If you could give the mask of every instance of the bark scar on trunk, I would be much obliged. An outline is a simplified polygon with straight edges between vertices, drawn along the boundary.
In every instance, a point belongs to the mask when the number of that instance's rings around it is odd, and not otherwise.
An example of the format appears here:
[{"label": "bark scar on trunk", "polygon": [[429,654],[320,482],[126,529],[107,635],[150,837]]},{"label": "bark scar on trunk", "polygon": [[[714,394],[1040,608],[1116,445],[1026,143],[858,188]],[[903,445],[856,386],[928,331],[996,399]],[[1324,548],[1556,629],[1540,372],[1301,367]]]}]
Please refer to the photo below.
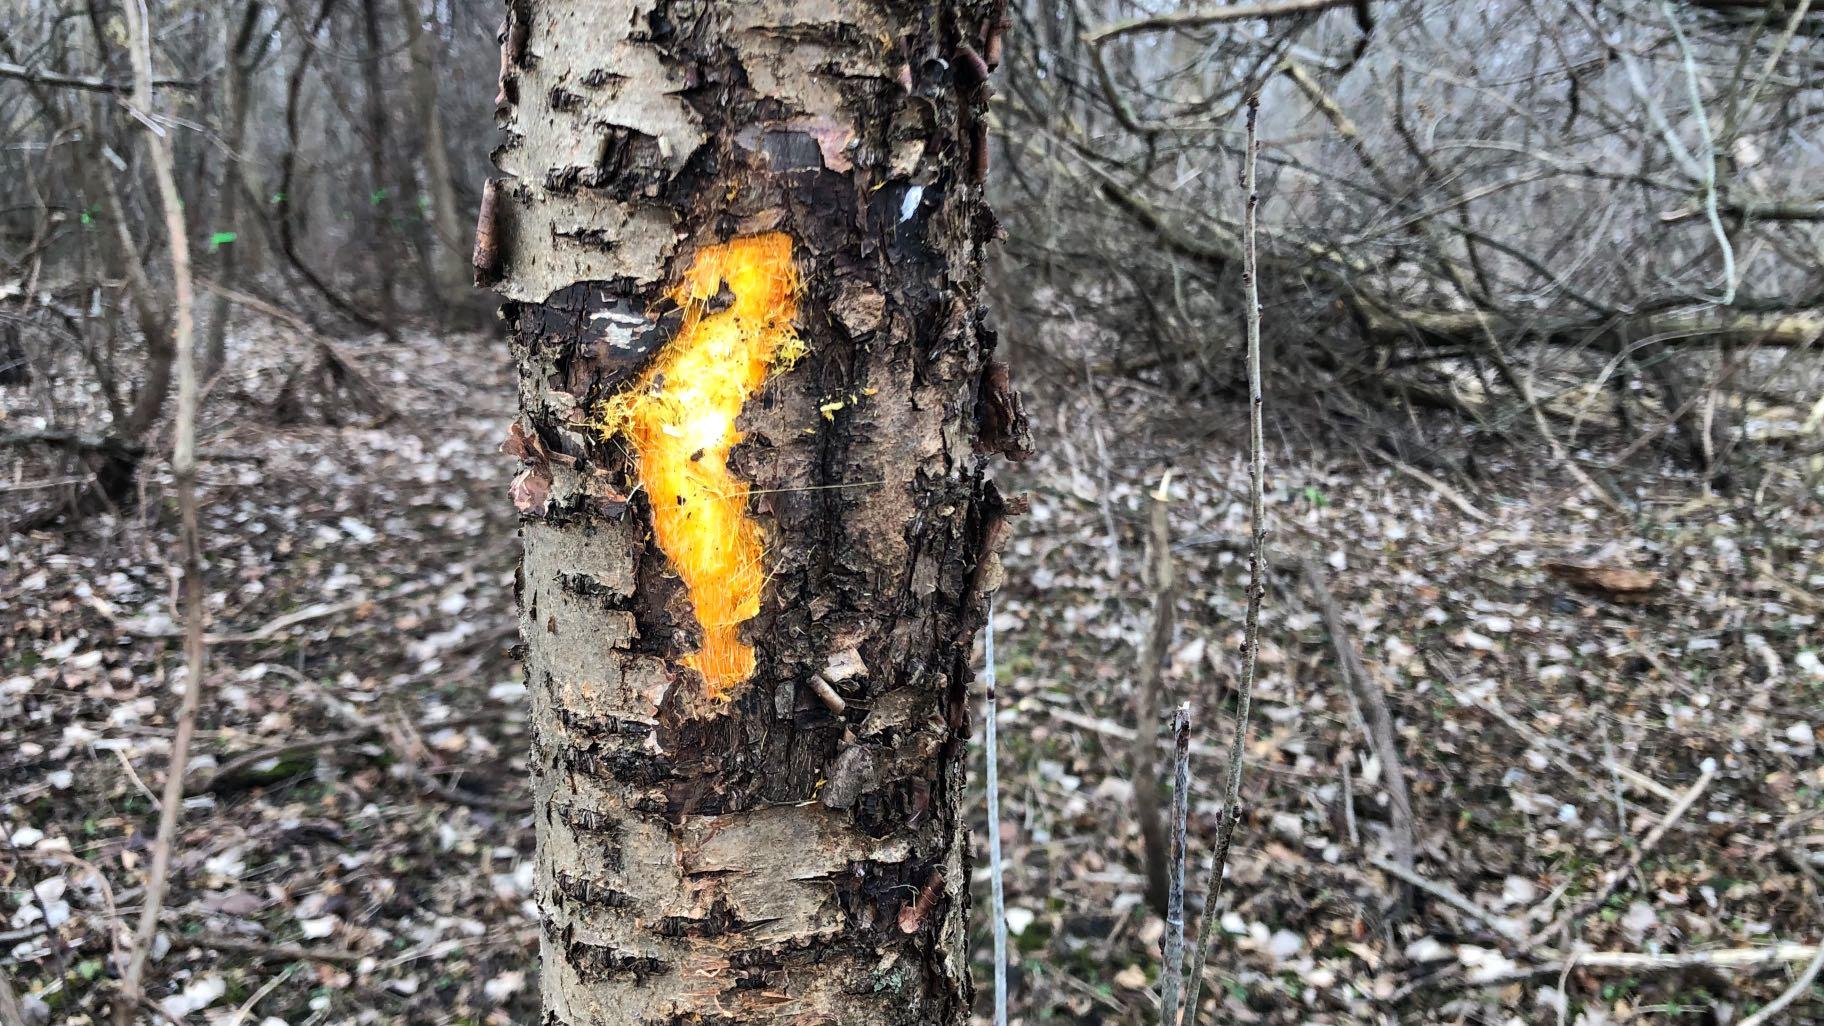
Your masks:
[{"label": "bark scar on trunk", "polygon": [[761,527],[748,513],[749,484],[729,471],[729,455],[742,436],[735,423],[745,405],[771,374],[792,366],[804,349],[794,328],[800,288],[789,234],[773,232],[701,248],[670,298],[684,313],[681,327],[633,386],[611,397],[601,409],[603,431],[626,434],[634,450],[639,479],[649,496],[655,540],[685,583],[704,638],[699,649],[684,657],[684,664],[701,675],[709,700],[725,702],[755,674],[755,648],[740,636],[742,625],[758,614],[766,578]]}]

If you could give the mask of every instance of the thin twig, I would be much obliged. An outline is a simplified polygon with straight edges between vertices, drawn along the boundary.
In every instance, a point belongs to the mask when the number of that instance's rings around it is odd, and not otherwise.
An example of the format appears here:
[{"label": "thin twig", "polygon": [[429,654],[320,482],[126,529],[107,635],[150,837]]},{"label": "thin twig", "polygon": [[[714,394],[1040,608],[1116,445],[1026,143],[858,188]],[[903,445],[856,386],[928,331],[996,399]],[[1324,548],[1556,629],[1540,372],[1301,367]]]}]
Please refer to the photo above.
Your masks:
[{"label": "thin twig", "polygon": [[239,781],[262,764],[313,753],[321,748],[334,748],[362,741],[374,734],[373,730],[359,730],[304,739],[261,748],[236,757],[221,765],[213,772],[189,784],[184,793],[194,796],[212,792]]},{"label": "thin twig", "polygon": [[[1037,699],[1047,703],[1044,714],[1062,723],[1106,737],[1131,744],[1135,739],[1137,732],[1131,728],[1104,718],[1091,717],[1051,703],[1056,700],[1041,694]],[[1290,777],[1315,778],[1320,775],[1312,771],[1293,766],[1279,765],[1269,760],[1250,758],[1247,763],[1258,770]],[[1190,746],[1190,754],[1199,759],[1219,760],[1226,766],[1229,755],[1228,750],[1205,742],[1193,740]]]},{"label": "thin twig", "polygon": [[[46,86],[109,93],[125,92],[134,87],[128,87],[96,77],[68,74],[41,68],[24,66],[7,62],[0,62],[0,78],[15,79]],[[193,81],[173,79],[155,79],[152,84],[162,88],[194,89],[198,83]]]},{"label": "thin twig", "polygon": [[1493,518],[1473,504],[1459,492],[1440,479],[1417,468],[1397,460],[1387,459],[1388,464],[1396,471],[1413,479],[1426,486],[1466,515],[1479,522],[1486,523],[1492,522]]},{"label": "thin twig", "polygon": [[1604,759],[1537,730],[1510,714],[1492,698],[1474,695],[1463,688],[1456,672],[1447,660],[1435,653],[1427,652],[1424,656],[1425,662],[1443,677],[1450,686],[1452,698],[1479,709],[1494,717],[1537,748],[1568,774],[1578,778],[1594,793],[1604,793],[1603,783],[1582,770],[1572,759],[1600,766],[1638,790],[1654,795],[1668,802],[1677,801],[1678,793],[1616,760]]},{"label": "thin twig", "polygon": [[997,724],[998,701],[993,628],[994,606],[992,596],[989,600],[984,631],[984,676],[986,687],[984,703],[985,792],[991,885],[994,967],[993,975],[994,1001],[993,1026],[1008,1026],[1008,1004],[1006,969],[1007,957],[1007,931],[1005,913],[1002,849],[1000,835]]},{"label": "thin twig", "polygon": [[1615,835],[1626,836],[1628,819],[1627,820],[1624,786],[1621,776],[1617,770],[1618,762],[1606,723],[1603,728],[1604,764],[1610,768],[1615,806]]},{"label": "thin twig", "polygon": [[1343,810],[1347,835],[1352,848],[1360,848],[1360,840],[1354,806],[1353,787],[1351,777],[1350,762],[1353,756],[1349,753],[1345,753],[1345,757],[1341,761],[1341,776],[1343,796]]},{"label": "thin twig", "polygon": [[[368,605],[382,605],[426,590],[434,586],[432,581],[415,581],[376,596],[363,594],[336,603],[315,603],[281,615],[249,631],[218,634],[204,634],[204,640],[208,645],[255,644],[269,640],[284,631],[302,624],[356,610]],[[117,626],[123,631],[136,637],[152,639],[176,638],[182,635],[176,630],[153,627],[142,619],[126,620],[116,619]],[[91,606],[110,618],[114,617],[112,609],[91,600]]]},{"label": "thin twig", "polygon": [[1767,1005],[1740,1022],[1739,1026],[1762,1026],[1773,1021],[1773,1016],[1783,1010],[1808,993],[1824,968],[1824,944],[1820,944],[1807,966],[1786,990]]},{"label": "thin twig", "polygon": [[143,974],[152,951],[169,878],[176,830],[183,808],[184,778],[202,695],[206,662],[203,590],[195,454],[198,386],[194,362],[194,292],[182,199],[177,185],[172,138],[144,115],[153,108],[152,29],[144,0],[129,0],[123,5],[133,52],[135,84],[129,108],[147,129],[146,143],[164,214],[175,292],[174,359],[178,389],[172,467],[180,506],[186,662],[187,675],[172,741],[150,871],[140,919],[114,1011],[117,1024],[127,1026],[144,998]]},{"label": "thin twig", "polygon": [[185,935],[174,947],[195,948],[246,955],[255,961],[278,961],[285,962],[312,961],[330,964],[348,964],[357,963],[367,956],[360,952],[333,948],[312,948],[290,943],[276,943],[217,934]]},{"label": "thin twig", "polygon": [[1561,974],[1566,959],[1574,958],[1578,969],[1591,971],[1662,972],[1687,970],[1697,968],[1749,970],[1809,961],[1818,957],[1821,946],[1792,943],[1780,943],[1764,947],[1714,949],[1666,954],[1631,952],[1582,952],[1538,964],[1492,975],[1449,978],[1434,977],[1410,984],[1394,992],[1388,1001],[1395,1004],[1416,990],[1429,986],[1442,988],[1499,987],[1530,979]]},{"label": "thin twig", "polygon": [[1182,1020],[1185,1026],[1195,1026],[1203,973],[1213,938],[1226,865],[1241,813],[1240,796],[1242,763],[1247,737],[1249,712],[1257,668],[1260,609],[1265,590],[1263,553],[1265,545],[1264,502],[1265,455],[1261,361],[1261,333],[1256,236],[1258,207],[1257,170],[1259,96],[1253,93],[1247,101],[1246,138],[1242,179],[1245,207],[1243,235],[1244,270],[1243,276],[1249,394],[1250,490],[1250,519],[1252,535],[1249,557],[1248,601],[1244,627],[1244,651],[1223,807],[1215,852],[1209,868],[1195,954],[1190,971]]},{"label": "thin twig", "polygon": [[254,1007],[280,985],[294,974],[293,967],[287,967],[276,974],[256,991],[241,1005],[225,1026],[238,1026],[247,1021]]},{"label": "thin twig", "polygon": [[1446,884],[1422,876],[1412,869],[1377,856],[1370,856],[1366,861],[1371,865],[1432,896],[1457,909],[1502,937],[1517,942],[1524,939],[1514,922],[1502,918],[1484,909]]},{"label": "thin twig", "polygon": [[1661,0],[1660,8],[1670,27],[1679,51],[1684,72],[1688,99],[1691,105],[1705,159],[1700,165],[1699,183],[1703,189],[1703,205],[1707,220],[1719,247],[1723,268],[1724,286],[1722,295],[1715,300],[1718,305],[1727,306],[1735,302],[1737,270],[1734,246],[1722,222],[1719,206],[1717,176],[1719,157],[1710,123],[1711,119],[1703,104],[1701,84],[1702,76],[1697,67],[1697,59],[1681,26],[1677,14],[1669,0]]},{"label": "thin twig", "polygon": [[1180,704],[1174,719],[1174,771],[1171,813],[1171,846],[1170,875],[1164,944],[1164,962],[1160,977],[1161,986],[1162,1026],[1175,1026],[1183,987],[1183,969],[1185,938],[1185,887],[1189,802],[1189,748],[1190,714],[1188,704]]},{"label": "thin twig", "polygon": [[1173,29],[1193,29],[1240,20],[1257,19],[1269,20],[1320,13],[1331,8],[1344,6],[1347,0],[1271,0],[1264,2],[1176,12],[1168,14],[1139,17],[1102,26],[1083,34],[1085,41],[1096,45],[1121,36],[1140,32]]},{"label": "thin twig", "polygon": [[124,749],[117,748],[113,750],[122,769],[147,800],[154,811],[162,812],[163,805],[155,794],[151,791],[132,764],[131,759]]}]

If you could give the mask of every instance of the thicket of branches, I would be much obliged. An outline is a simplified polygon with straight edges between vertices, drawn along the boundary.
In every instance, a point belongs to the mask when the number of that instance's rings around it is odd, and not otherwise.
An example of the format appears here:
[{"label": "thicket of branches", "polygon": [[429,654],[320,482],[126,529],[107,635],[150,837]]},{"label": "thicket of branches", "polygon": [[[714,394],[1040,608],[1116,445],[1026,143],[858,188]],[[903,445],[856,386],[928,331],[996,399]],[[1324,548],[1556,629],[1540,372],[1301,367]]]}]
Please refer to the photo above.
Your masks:
[{"label": "thicket of branches", "polygon": [[[236,319],[290,317],[301,335],[395,330],[414,316],[449,328],[473,322],[488,306],[467,282],[474,210],[485,173],[499,8],[486,0],[225,0],[221,3],[153,2],[155,76],[168,117],[134,110],[124,11],[109,0],[8,0],[0,41],[0,384],[29,395],[0,422],[0,448],[36,461],[54,487],[33,492],[42,513],[118,506],[133,490],[139,459],[169,411],[173,337],[168,261],[141,121],[172,138],[203,297],[197,347],[202,368],[212,377],[228,366]],[[301,341],[297,380],[249,400],[283,414],[296,404],[298,387],[314,382],[359,388],[330,347]],[[214,387],[232,393],[232,375]]]},{"label": "thicket of branches", "polygon": [[1241,319],[1232,304],[1240,254],[1236,193],[1241,105],[1254,90],[1263,94],[1261,256],[1270,370],[1281,397],[1354,421],[1425,423],[1442,406],[1497,434],[1537,433],[1561,456],[1571,434],[1590,421],[1620,425],[1619,438],[1669,442],[1689,464],[1723,480],[1744,412],[1804,394],[1803,358],[1824,328],[1824,10],[1796,0],[1506,0],[1490,3],[1282,0],[1237,4],[1126,5],[1034,0],[1018,6],[1000,104],[1010,261],[1005,292],[1020,322],[1088,326],[1050,333],[1077,344],[1051,348],[1080,371],[1146,375],[1169,387],[1239,392]]},{"label": "thicket of branches", "polygon": [[[1722,482],[1748,417],[1816,393],[1811,352],[1824,324],[1824,7],[1805,0],[1270,0],[1238,4],[1063,0],[1011,0],[993,110],[1001,142],[990,178],[1008,234],[997,305],[1015,343],[1080,375],[1133,375],[1185,394],[1240,395],[1237,190],[1240,107],[1252,91],[1263,94],[1261,251],[1266,360],[1281,407],[1376,426],[1385,447],[1419,463],[1439,408],[1486,436],[1532,437],[1560,458],[1601,425],[1624,455],[1664,450]],[[236,317],[289,318],[317,336],[471,324],[490,302],[468,286],[466,263],[491,129],[501,6],[489,0],[154,0],[154,62],[177,158],[203,293],[198,350],[207,377],[229,368]],[[133,491],[139,458],[167,413],[172,348],[167,260],[130,83],[121,8],[111,0],[9,0],[0,67],[0,384],[12,390],[0,448],[33,459],[56,486],[32,493],[46,513],[119,505]],[[245,395],[285,416],[310,389],[351,387],[352,374],[325,343],[307,348],[295,378]],[[232,373],[214,391],[237,396]]]}]

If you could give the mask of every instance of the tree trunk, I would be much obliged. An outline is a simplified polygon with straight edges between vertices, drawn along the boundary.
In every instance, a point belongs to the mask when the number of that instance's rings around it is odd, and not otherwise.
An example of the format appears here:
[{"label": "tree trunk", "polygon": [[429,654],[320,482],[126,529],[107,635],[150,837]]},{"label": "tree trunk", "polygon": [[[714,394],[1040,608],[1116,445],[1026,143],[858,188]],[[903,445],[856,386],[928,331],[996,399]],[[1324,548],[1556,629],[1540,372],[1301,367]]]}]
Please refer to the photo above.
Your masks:
[{"label": "tree trunk", "polygon": [[[246,126],[253,99],[250,95],[253,80],[249,57],[264,12],[258,2],[245,6],[238,30],[232,37],[223,32],[226,66],[222,71],[224,160],[222,181],[219,190],[220,211],[216,228],[234,237],[214,244],[218,251],[215,267],[217,283],[229,289],[239,288],[243,250],[251,246],[251,240],[240,238],[240,207],[245,186]],[[212,295],[204,346],[203,375],[206,380],[223,370],[226,360],[226,337],[231,305],[223,293]]]},{"label": "tree trunk", "polygon": [[1004,504],[982,473],[988,454],[1022,450],[1023,423],[980,307],[982,242],[997,230],[982,201],[984,91],[992,2],[513,0],[503,38],[500,171],[485,193],[475,257],[479,277],[499,283],[519,365],[521,412],[505,447],[522,459],[512,498],[523,513],[522,626],[532,696],[546,1024],[777,1023],[951,1026],[968,1021],[966,812],[961,806],[971,643],[993,582]]},{"label": "tree trunk", "polygon": [[415,111],[423,130],[424,175],[430,203],[432,235],[431,252],[427,256],[440,303],[467,305],[471,294],[464,266],[466,236],[459,214],[438,99],[437,72],[439,39],[434,31],[426,27],[420,0],[400,0],[400,8],[410,37],[411,86]]},{"label": "tree trunk", "polygon": [[366,52],[361,63],[364,83],[364,105],[369,163],[369,206],[374,233],[375,259],[372,265],[378,290],[378,311],[380,320],[389,327],[398,325],[396,301],[396,268],[402,246],[394,215],[398,199],[388,164],[387,147],[389,102],[386,96],[383,64],[386,54],[381,33],[376,2],[369,0],[361,5],[362,24]]}]

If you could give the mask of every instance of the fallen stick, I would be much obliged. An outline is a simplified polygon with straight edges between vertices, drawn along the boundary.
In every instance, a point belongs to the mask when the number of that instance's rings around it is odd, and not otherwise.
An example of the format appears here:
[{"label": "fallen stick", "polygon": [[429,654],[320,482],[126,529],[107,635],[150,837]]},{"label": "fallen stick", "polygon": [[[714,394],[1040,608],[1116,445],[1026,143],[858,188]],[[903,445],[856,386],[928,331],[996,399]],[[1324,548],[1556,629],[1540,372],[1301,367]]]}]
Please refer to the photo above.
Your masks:
[{"label": "fallen stick", "polygon": [[[435,774],[421,766],[415,756],[412,745],[402,729],[389,724],[380,717],[367,714],[351,703],[339,698],[322,685],[299,672],[278,664],[269,664],[270,669],[311,690],[322,707],[328,712],[349,723],[356,732],[378,735],[401,757],[397,767],[408,778],[431,794],[444,800],[507,814],[522,814],[531,811],[531,804],[520,799],[500,798],[468,792],[436,779]],[[485,715],[458,718],[425,725],[446,728],[470,725],[499,718]]]},{"label": "fallen stick", "polygon": [[360,962],[366,955],[351,950],[327,948],[308,948],[298,944],[275,943],[215,934],[184,935],[176,946],[191,947],[248,955],[259,961],[313,961],[331,964],[352,964]]},{"label": "fallen stick", "polygon": [[[1819,944],[1817,953],[1790,986],[1772,1001],[1741,1022],[1738,1026],[1761,1026],[1772,1021],[1775,1015],[1809,993],[1824,967],[1824,944]],[[1780,845],[1778,849],[1781,855],[1799,869],[1805,878],[1806,887],[1819,911],[1824,911],[1824,887],[1820,886],[1819,876],[1802,855],[1785,845]]]},{"label": "fallen stick", "polygon": [[[316,620],[338,615],[371,603],[379,605],[423,591],[432,586],[432,582],[421,581],[399,587],[379,596],[362,596],[334,603],[313,604],[275,618],[251,631],[231,634],[205,634],[204,641],[208,644],[247,644],[265,641],[290,628]],[[114,621],[120,629],[137,637],[152,639],[173,639],[183,637],[183,632],[175,628],[154,628],[142,620],[126,620],[115,617],[111,608],[104,604],[91,602],[92,606]]]},{"label": "fallen stick", "polygon": [[1668,972],[1698,968],[1744,970],[1762,969],[1780,965],[1807,962],[1818,958],[1824,946],[1784,942],[1764,947],[1717,949],[1658,955],[1634,952],[1578,952],[1568,957],[1549,950],[1552,960],[1506,972],[1480,977],[1461,974],[1436,973],[1405,985],[1391,995],[1388,1002],[1396,1004],[1418,990],[1428,987],[1449,990],[1496,987],[1562,973],[1569,962],[1579,969],[1639,972]]},{"label": "fallen stick", "polygon": [[1603,905],[1622,881],[1637,870],[1644,859],[1658,844],[1668,830],[1684,816],[1708,787],[1716,774],[1715,764],[1706,765],[1697,781],[1691,785],[1635,848],[1625,865],[1610,872],[1605,878],[1603,884],[1584,901],[1566,912],[1533,937],[1531,943],[1538,944],[1588,913]]},{"label": "fallen stick", "polygon": [[[331,708],[334,712],[357,725],[355,729],[342,733],[267,746],[237,756],[208,775],[185,786],[186,797],[213,792],[234,785],[251,770],[266,762],[372,739],[386,741],[401,757],[401,765],[410,778],[434,794],[447,800],[503,812],[522,812],[530,809],[529,803],[468,792],[437,780],[431,772],[423,769],[403,742],[399,731],[391,730],[380,719],[339,708]],[[492,715],[473,715],[422,725],[438,729],[464,728],[482,723],[499,723],[500,717]]]},{"label": "fallen stick", "polygon": [[1577,778],[1596,794],[1605,793],[1603,786],[1569,760],[1582,760],[1593,765],[1599,765],[1622,778],[1634,787],[1669,801],[1677,801],[1678,793],[1613,759],[1599,758],[1542,733],[1515,717],[1492,699],[1475,697],[1461,687],[1456,674],[1442,658],[1426,652],[1426,663],[1441,674],[1451,686],[1453,698],[1492,715],[1529,742],[1561,757],[1553,760],[1567,773]]},{"label": "fallen stick", "polygon": [[[1413,871],[1415,856],[1413,814],[1404,768],[1386,698],[1380,686],[1369,675],[1352,640],[1322,568],[1316,559],[1306,558],[1302,570],[1313,592],[1337,659],[1336,666],[1357,710],[1367,742],[1380,760],[1390,805],[1393,850],[1398,864],[1406,871],[1401,880],[1420,879]],[[1404,904],[1404,893],[1395,899],[1395,917]]]},{"label": "fallen stick", "polygon": [[1366,860],[1369,864],[1442,901],[1481,923],[1503,938],[1518,943],[1525,939],[1518,929],[1518,924],[1489,912],[1444,883],[1421,876],[1416,871],[1378,856],[1371,856]]},{"label": "fallen stick", "polygon": [[[226,300],[287,324],[312,341],[316,347],[321,361],[336,374],[359,406],[383,423],[399,415],[400,411],[383,397],[380,390],[352,359],[301,316],[250,294],[229,288],[208,279],[198,279],[198,284]],[[302,370],[301,366],[292,376],[294,380]]]},{"label": "fallen stick", "polygon": [[1426,486],[1466,515],[1479,522],[1488,523],[1493,521],[1492,517],[1472,504],[1456,490],[1441,480],[1417,468],[1396,460],[1386,460],[1392,469],[1413,479]]},{"label": "fallen stick", "polygon": [[[1108,719],[1093,717],[1048,703],[1045,714],[1066,724],[1122,741],[1133,742],[1137,733],[1133,729]],[[1249,757],[1244,760],[1245,765],[1262,771],[1302,777],[1317,777],[1315,772]],[[1190,754],[1200,759],[1228,760],[1229,752],[1204,742],[1192,741],[1189,747]]]},{"label": "fallen stick", "polygon": [[1824,967],[1824,944],[1820,944],[1806,967],[1790,986],[1771,1002],[1740,1022],[1738,1026],[1762,1026],[1773,1021],[1773,1016],[1783,1010],[1808,993]]},{"label": "fallen stick", "polygon": [[263,763],[311,753],[326,747],[336,747],[364,740],[376,734],[377,730],[362,730],[324,736],[271,746],[245,753],[221,765],[213,772],[186,785],[185,796],[191,797],[215,791],[235,784]]},{"label": "fallen stick", "polygon": [[1606,766],[1616,775],[1631,785],[1667,801],[1676,802],[1679,797],[1678,793],[1647,776],[1617,761],[1609,761]]},{"label": "fallen stick", "polygon": [[25,1016],[20,1002],[12,986],[6,970],[0,968],[0,1026],[26,1026]]}]

